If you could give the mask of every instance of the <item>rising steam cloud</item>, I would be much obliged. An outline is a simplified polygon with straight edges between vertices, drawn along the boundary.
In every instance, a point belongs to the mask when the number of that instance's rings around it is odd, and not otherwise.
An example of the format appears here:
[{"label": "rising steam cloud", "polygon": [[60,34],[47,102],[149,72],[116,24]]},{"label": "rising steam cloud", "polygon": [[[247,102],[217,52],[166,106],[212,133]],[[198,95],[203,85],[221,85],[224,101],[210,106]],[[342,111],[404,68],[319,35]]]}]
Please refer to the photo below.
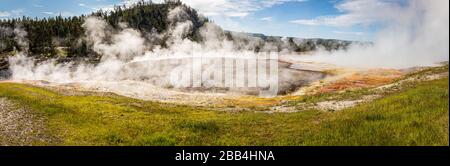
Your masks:
[{"label": "rising steam cloud", "polygon": [[[8,27],[4,27],[0,26],[0,37],[3,38],[14,36],[14,39],[22,51],[23,51],[27,52],[28,50],[29,42],[27,38],[28,33],[27,32],[21,24],[16,24],[14,27],[14,29]],[[3,50],[5,46],[4,43],[0,42],[0,51],[2,51]]]},{"label": "rising steam cloud", "polygon": [[[325,62],[343,66],[360,67],[374,67],[397,68],[402,68],[418,66],[429,66],[444,61],[448,61],[449,55],[449,1],[445,0],[409,0],[405,6],[398,4],[387,8],[379,5],[384,8],[378,8],[368,11],[363,10],[353,11],[352,16],[374,18],[373,13],[382,15],[380,19],[385,24],[385,28],[378,33],[372,45],[353,45],[350,49],[337,51],[331,53],[327,52],[318,52],[311,56],[300,58],[301,60]],[[352,2],[358,1],[348,1],[349,6]]]},{"label": "rising steam cloud", "polygon": [[[231,41],[226,39],[224,32],[220,27],[212,23],[206,23],[198,30],[203,42],[195,42],[187,38],[187,35],[193,32],[193,24],[189,15],[185,12],[186,6],[180,6],[171,10],[168,15],[168,19],[170,24],[169,28],[165,34],[143,34],[136,30],[128,27],[125,23],[121,23],[120,29],[116,30],[112,28],[102,19],[95,17],[88,17],[82,26],[85,30],[85,40],[92,45],[95,52],[102,55],[100,63],[95,65],[91,64],[57,63],[53,60],[37,63],[31,58],[22,53],[9,58],[10,68],[13,80],[44,80],[59,83],[65,83],[89,81],[112,81],[133,80],[146,82],[160,87],[169,88],[174,86],[173,75],[171,72],[175,70],[184,71],[189,70],[192,66],[199,65],[203,68],[209,68],[209,72],[221,69],[222,65],[209,58],[223,58],[240,59],[243,61],[250,59],[270,59],[270,53],[256,53],[250,50],[244,51],[238,42]],[[212,86],[223,83],[223,81],[212,78],[200,80],[199,86],[207,85]],[[163,36],[168,36],[167,47],[163,47],[145,41],[157,40]],[[261,82],[271,81],[276,85],[278,80],[266,78],[259,74],[253,73],[255,80],[259,75]],[[201,57],[203,61],[198,64],[193,61],[180,61],[182,58]],[[192,75],[193,80],[197,80],[208,73],[201,72]],[[224,71],[226,75],[235,73],[237,69]],[[242,76],[237,82],[243,82]]]}]

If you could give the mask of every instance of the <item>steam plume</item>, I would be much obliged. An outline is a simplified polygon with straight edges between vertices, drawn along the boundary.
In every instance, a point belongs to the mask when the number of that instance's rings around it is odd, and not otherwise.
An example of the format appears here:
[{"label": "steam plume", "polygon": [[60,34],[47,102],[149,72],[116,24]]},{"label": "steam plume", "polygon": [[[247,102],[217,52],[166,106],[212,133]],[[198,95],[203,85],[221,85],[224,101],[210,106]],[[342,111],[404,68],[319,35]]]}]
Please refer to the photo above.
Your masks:
[{"label": "steam plume", "polygon": [[[439,62],[448,61],[449,53],[449,1],[433,0],[434,1],[422,0],[411,0],[404,6],[399,6],[378,10],[383,12],[383,18],[386,24],[385,28],[378,33],[373,45],[369,46],[354,45],[346,51],[342,50],[330,53],[322,51],[316,53],[312,56],[300,58],[302,60],[324,62],[343,66],[362,67],[370,67],[403,68],[417,66],[425,66],[434,65]],[[359,17],[367,13],[358,13]]]}]

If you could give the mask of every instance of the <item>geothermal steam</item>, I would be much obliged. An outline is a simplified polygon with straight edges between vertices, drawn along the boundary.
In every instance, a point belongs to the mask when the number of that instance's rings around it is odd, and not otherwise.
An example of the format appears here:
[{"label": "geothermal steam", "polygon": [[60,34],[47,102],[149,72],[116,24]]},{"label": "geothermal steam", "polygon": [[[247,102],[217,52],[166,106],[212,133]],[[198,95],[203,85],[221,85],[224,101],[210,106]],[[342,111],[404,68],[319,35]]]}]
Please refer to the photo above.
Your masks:
[{"label": "geothermal steam", "polygon": [[[256,53],[250,49],[252,45],[246,46],[237,40],[231,41],[226,39],[224,32],[221,28],[212,23],[207,23],[200,28],[199,32],[203,42],[195,42],[188,39],[187,35],[193,32],[193,25],[184,5],[171,10],[168,15],[170,27],[165,34],[145,34],[133,29],[122,23],[119,30],[111,28],[104,20],[94,17],[88,17],[82,26],[85,30],[85,39],[93,46],[93,50],[103,56],[97,65],[89,64],[58,63],[54,60],[50,60],[36,64],[34,59],[26,57],[23,52],[9,59],[12,80],[44,80],[59,83],[88,82],[96,81],[101,82],[114,82],[127,80],[140,81],[164,88],[171,88],[190,87],[202,90],[208,89],[240,92],[249,90],[242,87],[251,87],[254,91],[245,91],[253,94],[255,90],[267,89],[275,95],[278,93],[278,75],[284,76],[288,79],[281,86],[288,89],[295,85],[303,84],[318,77],[309,77],[301,81],[292,80],[302,78],[298,76],[306,73],[294,71],[285,67],[278,73],[278,66],[277,53],[265,52]],[[167,42],[164,48],[145,41],[160,40],[164,36],[168,37]],[[200,69],[199,72],[184,72],[193,69]],[[272,46],[267,44],[267,51]],[[217,71],[221,72],[211,77]],[[251,41],[259,42],[253,38]],[[146,40],[146,36],[151,38]],[[260,70],[251,70],[256,68]]]},{"label": "geothermal steam", "polygon": [[[448,61],[449,55],[449,1],[445,0],[411,0],[402,5],[397,3],[383,1],[386,5],[370,6],[364,6],[361,9],[348,11],[347,16],[351,16],[355,19],[368,18],[366,19],[378,18],[379,23],[383,23],[385,28],[378,33],[372,45],[353,45],[349,50],[342,50],[330,53],[328,52],[318,52],[311,56],[299,59],[309,61],[317,61],[335,64],[343,66],[362,67],[372,67],[403,68],[417,66],[431,66],[443,61]],[[346,6],[356,5],[356,3],[370,2],[371,0],[365,1],[347,1],[341,6]]]}]

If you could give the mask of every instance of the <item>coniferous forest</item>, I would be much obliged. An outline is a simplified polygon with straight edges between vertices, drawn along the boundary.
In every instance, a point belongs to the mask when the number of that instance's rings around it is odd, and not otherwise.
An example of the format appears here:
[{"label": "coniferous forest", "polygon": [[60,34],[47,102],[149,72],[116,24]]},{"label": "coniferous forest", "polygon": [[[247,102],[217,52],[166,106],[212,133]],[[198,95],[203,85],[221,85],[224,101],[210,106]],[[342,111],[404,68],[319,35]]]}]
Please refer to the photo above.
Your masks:
[{"label": "coniferous forest", "polygon": [[[166,19],[169,9],[182,4],[178,1],[169,1],[163,4],[154,4],[151,2],[146,2],[142,1],[131,7],[119,6],[115,6],[113,10],[109,11],[105,11],[99,10],[89,15],[85,15],[69,17],[65,17],[59,16],[47,18],[34,18],[26,17],[1,20],[0,25],[2,31],[0,40],[0,52],[4,54],[16,51],[23,51],[28,48],[28,54],[39,59],[54,58],[57,56],[63,56],[67,58],[93,56],[94,52],[90,51],[90,46],[82,38],[84,34],[84,30],[82,26],[84,19],[89,16],[94,16],[102,18],[108,22],[113,28],[117,28],[121,22],[127,23],[129,27],[140,30],[142,32],[150,32],[154,31],[161,32],[165,31],[168,23]],[[25,48],[21,43],[14,39],[18,34],[14,32],[15,28],[23,28],[27,33],[26,37],[28,45]],[[195,10],[189,9],[190,14],[197,19],[195,23],[198,28],[202,25]]]}]

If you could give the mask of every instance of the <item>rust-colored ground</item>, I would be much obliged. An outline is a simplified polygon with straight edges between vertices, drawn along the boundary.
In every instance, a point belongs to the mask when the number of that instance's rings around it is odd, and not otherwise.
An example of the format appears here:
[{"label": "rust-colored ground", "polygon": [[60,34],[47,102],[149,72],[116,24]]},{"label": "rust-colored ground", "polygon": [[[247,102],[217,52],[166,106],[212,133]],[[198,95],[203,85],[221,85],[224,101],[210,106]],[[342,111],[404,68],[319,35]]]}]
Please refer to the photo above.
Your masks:
[{"label": "rust-colored ground", "polygon": [[336,81],[323,86],[317,91],[320,93],[333,92],[340,91],[353,88],[370,88],[379,86],[391,83],[405,74],[399,70],[385,69],[373,69],[361,72],[357,72]]}]

